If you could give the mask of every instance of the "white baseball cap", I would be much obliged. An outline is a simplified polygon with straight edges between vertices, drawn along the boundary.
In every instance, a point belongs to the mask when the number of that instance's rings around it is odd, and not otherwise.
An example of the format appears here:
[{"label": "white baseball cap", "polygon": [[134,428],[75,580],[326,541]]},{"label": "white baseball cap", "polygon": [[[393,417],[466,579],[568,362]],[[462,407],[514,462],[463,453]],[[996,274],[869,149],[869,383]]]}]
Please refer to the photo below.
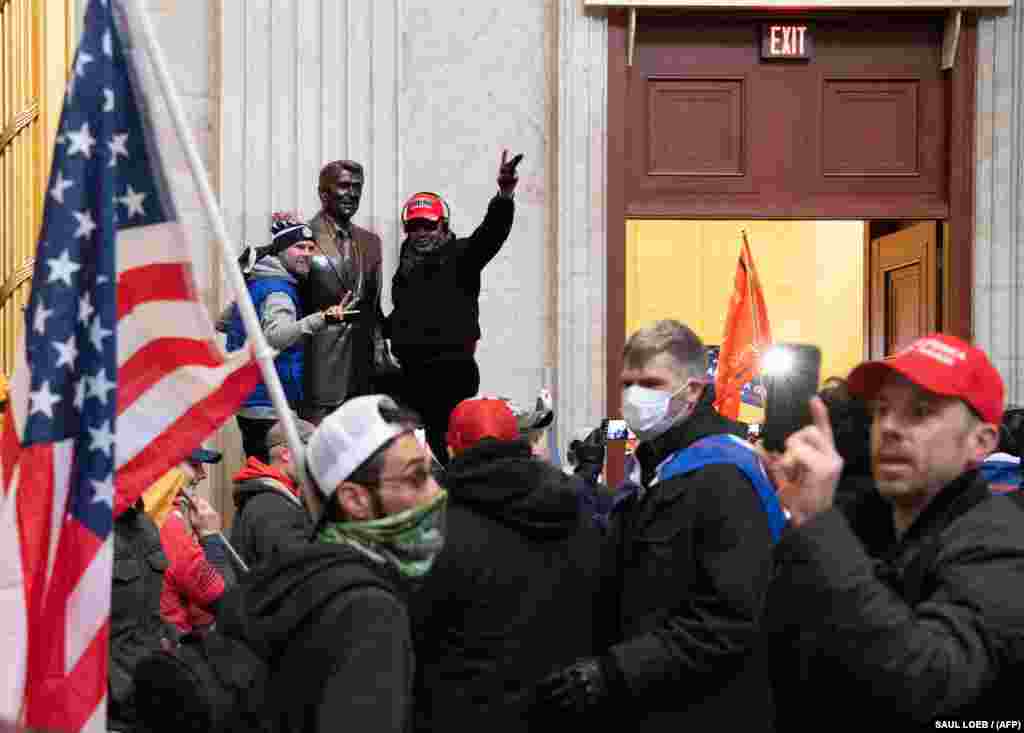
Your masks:
[{"label": "white baseball cap", "polygon": [[387,395],[370,395],[357,397],[347,401],[326,417],[313,432],[307,444],[307,459],[310,471],[322,493],[331,494],[340,482],[345,480],[380,448],[398,435],[412,432],[414,426],[403,422],[388,422],[382,413],[382,409],[398,410],[397,404]]}]

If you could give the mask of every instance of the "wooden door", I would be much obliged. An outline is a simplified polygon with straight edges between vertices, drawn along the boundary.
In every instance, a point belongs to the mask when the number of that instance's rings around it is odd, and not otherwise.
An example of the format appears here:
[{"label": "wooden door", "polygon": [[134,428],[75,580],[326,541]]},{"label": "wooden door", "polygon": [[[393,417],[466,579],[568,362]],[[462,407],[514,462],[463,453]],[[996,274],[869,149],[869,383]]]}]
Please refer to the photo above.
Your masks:
[{"label": "wooden door", "polygon": [[806,17],[815,41],[814,57],[806,61],[763,61],[760,57],[760,32],[763,22],[780,16],[644,13],[638,19],[634,65],[628,71],[624,114],[627,217],[636,218],[839,218],[843,219],[946,218],[949,211],[948,80],[940,64],[944,18],[941,14],[865,14]]},{"label": "wooden door", "polygon": [[935,220],[907,225],[892,233],[871,239],[868,265],[870,276],[870,315],[869,336],[870,358],[879,358],[897,352],[918,337],[937,330],[939,315],[938,271],[939,263],[939,225]]}]

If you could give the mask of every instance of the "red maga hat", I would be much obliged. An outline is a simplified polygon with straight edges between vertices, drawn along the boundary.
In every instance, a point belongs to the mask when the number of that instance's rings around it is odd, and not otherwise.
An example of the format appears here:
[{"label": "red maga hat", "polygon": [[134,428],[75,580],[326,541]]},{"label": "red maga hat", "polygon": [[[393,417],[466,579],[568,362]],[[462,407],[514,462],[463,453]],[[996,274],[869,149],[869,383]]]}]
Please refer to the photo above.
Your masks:
[{"label": "red maga hat", "polygon": [[445,209],[443,201],[437,194],[422,192],[414,195],[408,199],[403,208],[402,222],[407,222],[414,219],[424,219],[435,222],[445,218]]},{"label": "red maga hat", "polygon": [[476,398],[464,400],[457,405],[450,416],[447,437],[447,442],[454,452],[458,453],[472,447],[485,437],[505,441],[516,440],[519,436],[517,420],[507,403],[502,399]]},{"label": "red maga hat", "polygon": [[899,373],[918,386],[933,393],[960,398],[976,411],[985,422],[998,424],[1002,417],[1005,390],[1003,380],[984,351],[950,335],[936,333],[919,339],[899,353],[881,360],[866,362],[855,368],[849,376],[848,385],[851,392],[869,399],[876,394],[886,376],[891,372]]}]

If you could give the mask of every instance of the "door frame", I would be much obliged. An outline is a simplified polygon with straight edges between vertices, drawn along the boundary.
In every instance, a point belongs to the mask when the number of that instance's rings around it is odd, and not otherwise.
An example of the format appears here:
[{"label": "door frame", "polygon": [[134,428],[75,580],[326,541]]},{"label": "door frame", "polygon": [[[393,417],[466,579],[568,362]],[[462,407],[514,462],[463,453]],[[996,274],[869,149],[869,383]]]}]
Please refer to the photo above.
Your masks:
[{"label": "door frame", "polygon": [[[976,166],[975,140],[977,19],[974,13],[965,11],[954,65],[951,71],[948,109],[949,133],[949,216],[945,230],[951,236],[945,240],[945,266],[942,323],[945,332],[970,340],[972,332],[974,223],[975,216],[974,177]],[[626,64],[629,31],[628,10],[611,8],[608,13],[608,53],[607,236],[607,414],[616,417],[621,409],[619,378],[626,336],[626,207],[627,151],[626,104],[630,71]],[[709,218],[681,210],[676,218],[695,219]],[[615,459],[609,451],[609,477],[622,457]]]}]

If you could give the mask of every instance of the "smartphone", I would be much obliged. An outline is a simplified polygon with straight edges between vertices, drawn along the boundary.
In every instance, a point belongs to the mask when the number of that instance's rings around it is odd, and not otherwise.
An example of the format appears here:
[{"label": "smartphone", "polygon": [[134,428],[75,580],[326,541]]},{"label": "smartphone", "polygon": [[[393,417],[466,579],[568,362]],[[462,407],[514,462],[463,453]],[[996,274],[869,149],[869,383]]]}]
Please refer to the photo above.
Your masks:
[{"label": "smartphone", "polygon": [[607,424],[606,440],[626,440],[629,436],[629,431],[625,419],[608,419]]},{"label": "smartphone", "polygon": [[773,345],[771,354],[766,356],[762,373],[762,380],[766,389],[765,419],[760,431],[763,444],[768,450],[781,452],[788,437],[811,422],[809,400],[817,394],[820,379],[821,355],[819,347],[808,344],[783,344]]}]

